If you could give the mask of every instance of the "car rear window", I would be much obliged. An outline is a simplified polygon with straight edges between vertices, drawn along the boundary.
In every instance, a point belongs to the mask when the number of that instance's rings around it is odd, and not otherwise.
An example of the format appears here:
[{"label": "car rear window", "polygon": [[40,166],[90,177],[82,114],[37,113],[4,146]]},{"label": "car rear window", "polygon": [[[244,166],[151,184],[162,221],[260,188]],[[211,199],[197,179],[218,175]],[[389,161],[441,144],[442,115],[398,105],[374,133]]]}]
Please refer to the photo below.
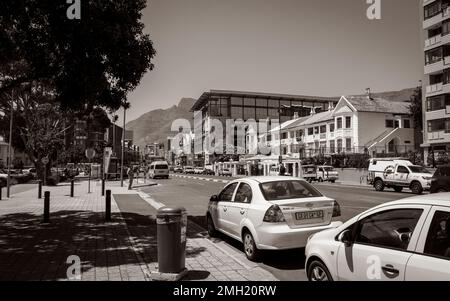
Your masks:
[{"label": "car rear window", "polygon": [[260,188],[266,200],[271,201],[289,199],[293,199],[313,197],[319,197],[323,196],[320,192],[311,185],[305,182],[296,180],[285,180],[281,181],[277,181],[262,183],[260,184]]},{"label": "car rear window", "polygon": [[168,165],[165,165],[161,164],[159,165],[155,165],[155,169],[168,169]]},{"label": "car rear window", "polygon": [[441,167],[437,169],[435,176],[443,176],[450,177],[450,167]]}]

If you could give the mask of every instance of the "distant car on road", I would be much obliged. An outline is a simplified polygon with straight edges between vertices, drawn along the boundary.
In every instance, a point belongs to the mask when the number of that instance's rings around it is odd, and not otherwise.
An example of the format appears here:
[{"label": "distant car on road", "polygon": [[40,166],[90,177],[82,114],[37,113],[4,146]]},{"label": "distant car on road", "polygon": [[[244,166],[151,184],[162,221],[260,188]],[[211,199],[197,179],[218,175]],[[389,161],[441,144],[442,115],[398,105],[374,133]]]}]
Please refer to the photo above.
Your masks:
[{"label": "distant car on road", "polygon": [[194,174],[202,174],[204,170],[204,168],[202,167],[195,167],[194,170]]},{"label": "distant car on road", "polygon": [[194,174],[194,168],[191,166],[185,166],[183,170],[183,173],[186,174]]},{"label": "distant car on road", "polygon": [[218,173],[219,176],[227,176],[231,177],[232,175],[232,171],[230,169],[226,169],[227,168],[223,169],[220,169]]},{"label": "distant car on road", "polygon": [[317,233],[309,237],[305,251],[306,255],[306,270],[308,278],[313,281],[354,280],[359,281],[370,280],[393,281],[450,281],[450,192],[430,195],[418,196],[383,204],[368,210],[356,216],[337,228]]},{"label": "distant car on road", "polygon": [[340,207],[336,201],[325,196],[310,184],[303,180],[291,177],[268,177],[253,177],[243,178],[231,181],[219,194],[211,197],[206,215],[208,232],[210,236],[215,236],[217,230],[244,243],[244,252],[248,259],[253,261],[258,259],[261,250],[279,250],[306,247],[307,238],[312,234],[327,229],[334,228],[342,224],[341,222],[333,222],[331,218],[340,216]]},{"label": "distant car on road", "polygon": [[175,166],[173,169],[173,172],[176,173],[183,173],[183,168],[179,166]]},{"label": "distant car on road", "polygon": [[159,178],[163,178],[168,179],[169,177],[169,167],[167,162],[165,161],[155,161],[150,164],[148,173],[148,177],[152,179]]},{"label": "distant car on road", "polygon": [[202,174],[205,175],[215,175],[215,173],[212,169],[208,169],[206,168],[204,169]]},{"label": "distant car on road", "polygon": [[448,166],[442,166],[437,169],[433,176],[431,183],[430,193],[450,192],[450,165],[446,165]]}]

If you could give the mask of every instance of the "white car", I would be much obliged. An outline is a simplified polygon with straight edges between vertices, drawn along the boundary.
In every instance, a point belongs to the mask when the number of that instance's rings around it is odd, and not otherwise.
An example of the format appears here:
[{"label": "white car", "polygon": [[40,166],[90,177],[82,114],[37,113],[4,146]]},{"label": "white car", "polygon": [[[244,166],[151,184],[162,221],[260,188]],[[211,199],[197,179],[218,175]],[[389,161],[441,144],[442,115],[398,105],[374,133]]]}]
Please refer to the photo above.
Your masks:
[{"label": "white car", "polygon": [[325,196],[307,182],[297,177],[251,177],[234,180],[227,184],[219,194],[211,197],[208,207],[207,216],[208,234],[215,237],[217,230],[244,243],[245,254],[249,260],[257,260],[260,254],[259,250],[276,250],[302,248],[306,246],[307,238],[312,234],[327,229],[337,227],[343,223],[336,221],[331,221],[333,217],[340,216],[340,208],[336,201]]},{"label": "white car", "polygon": [[312,235],[309,239],[305,250],[306,256],[306,268],[308,279],[315,281],[349,280],[414,281],[424,280],[431,281],[450,281],[450,193],[442,193],[433,195],[418,196],[384,204],[371,209],[351,219],[338,228],[325,231]]}]

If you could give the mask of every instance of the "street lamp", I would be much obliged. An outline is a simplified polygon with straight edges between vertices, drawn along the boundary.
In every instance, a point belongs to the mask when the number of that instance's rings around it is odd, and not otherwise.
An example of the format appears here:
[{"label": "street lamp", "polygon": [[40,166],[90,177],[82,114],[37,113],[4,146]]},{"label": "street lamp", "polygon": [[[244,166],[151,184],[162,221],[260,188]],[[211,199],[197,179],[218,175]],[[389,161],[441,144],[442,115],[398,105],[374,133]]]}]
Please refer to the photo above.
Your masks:
[{"label": "street lamp", "polygon": [[123,109],[124,109],[123,124],[122,144],[121,155],[121,169],[120,167],[121,175],[120,174],[121,181],[121,187],[123,187],[123,174],[124,156],[125,143],[126,125],[126,110],[130,108],[130,103],[125,101],[122,105]]},{"label": "street lamp", "polygon": [[10,179],[10,175],[11,155],[11,151],[12,137],[13,117],[13,105],[14,93],[14,89],[11,93],[11,103],[10,122],[9,137],[8,150],[7,169],[7,198],[11,197],[10,196],[10,183],[11,183]]}]

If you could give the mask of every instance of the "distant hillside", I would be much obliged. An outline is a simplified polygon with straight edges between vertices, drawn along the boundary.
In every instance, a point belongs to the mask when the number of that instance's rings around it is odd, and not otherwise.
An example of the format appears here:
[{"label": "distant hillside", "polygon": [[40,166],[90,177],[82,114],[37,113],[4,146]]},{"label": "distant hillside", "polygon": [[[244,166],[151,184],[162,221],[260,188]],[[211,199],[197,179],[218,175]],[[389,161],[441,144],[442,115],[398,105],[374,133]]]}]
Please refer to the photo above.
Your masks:
[{"label": "distant hillside", "polygon": [[409,89],[405,89],[398,91],[394,91],[382,92],[378,93],[374,92],[372,93],[372,97],[383,98],[387,100],[404,102],[402,101],[409,101],[411,96],[413,95],[416,88],[407,88]]},{"label": "distant hillside", "polygon": [[190,120],[192,124],[193,114],[190,110],[196,100],[189,98],[184,98],[180,100],[179,104],[168,109],[160,109],[151,111],[128,123],[127,124],[127,130],[134,130],[134,144],[140,146],[141,148],[150,143],[166,143],[168,136],[173,135],[170,130],[173,121],[180,118]]}]

